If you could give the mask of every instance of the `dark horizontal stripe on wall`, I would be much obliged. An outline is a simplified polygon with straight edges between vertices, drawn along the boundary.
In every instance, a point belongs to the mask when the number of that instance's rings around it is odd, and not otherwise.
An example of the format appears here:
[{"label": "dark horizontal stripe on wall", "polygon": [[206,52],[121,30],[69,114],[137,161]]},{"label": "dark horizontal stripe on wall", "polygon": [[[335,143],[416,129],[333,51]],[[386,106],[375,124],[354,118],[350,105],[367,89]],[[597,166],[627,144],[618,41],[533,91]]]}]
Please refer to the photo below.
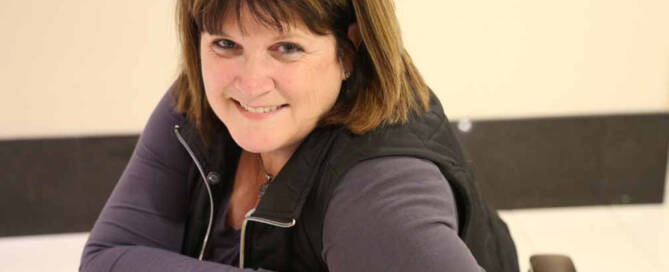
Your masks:
[{"label": "dark horizontal stripe on wall", "polygon": [[[662,201],[669,134],[669,114],[639,115],[472,121],[469,132],[458,130],[458,122],[452,123],[457,136],[463,144],[474,169],[482,193],[495,208],[522,208],[629,203],[657,203]],[[24,235],[89,231],[126,165],[136,143],[138,135],[120,136],[0,141],[0,164],[6,169],[0,172],[0,236]]]},{"label": "dark horizontal stripe on wall", "polygon": [[640,114],[609,116],[592,116],[503,120],[472,121],[468,132],[459,131],[457,121],[452,124],[467,153],[483,196],[497,209],[642,203],[662,203],[664,191],[669,137],[669,113],[655,114]]},{"label": "dark horizontal stripe on wall", "polygon": [[22,140],[0,141],[0,163],[5,171],[0,171],[0,219],[0,236],[58,233],[89,231],[128,161],[138,137],[132,136]]}]

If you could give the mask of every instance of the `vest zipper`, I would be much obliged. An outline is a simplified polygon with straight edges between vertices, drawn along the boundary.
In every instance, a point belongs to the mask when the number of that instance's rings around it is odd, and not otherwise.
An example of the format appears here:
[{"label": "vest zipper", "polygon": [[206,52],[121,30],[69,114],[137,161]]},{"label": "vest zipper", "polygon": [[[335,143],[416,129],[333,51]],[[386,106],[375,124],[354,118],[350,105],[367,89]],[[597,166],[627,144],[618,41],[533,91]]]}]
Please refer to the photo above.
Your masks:
[{"label": "vest zipper", "polygon": [[203,168],[190,147],[182,136],[179,131],[180,127],[179,125],[174,125],[174,132],[179,141],[186,150],[194,162],[201,176],[203,182],[206,188],[208,194],[210,211],[209,215],[209,219],[205,235],[202,244],[198,260],[203,261],[203,256],[210,234],[213,221],[214,208],[212,192],[210,187],[205,176]]},{"label": "vest zipper", "polygon": [[[206,232],[203,240],[201,249],[198,260],[202,261],[204,252],[209,238],[213,221],[213,196],[202,167],[197,158],[188,144],[179,132],[180,126],[175,124],[174,131],[179,141],[186,150],[194,162],[200,174],[208,193],[210,208],[209,222],[208,223]],[[240,259],[239,264],[240,268],[244,268],[244,259],[245,237],[246,228],[248,221],[251,221],[266,224],[282,228],[288,228],[292,227],[296,224],[296,220],[294,218],[289,222],[282,222],[259,217],[250,216],[256,209],[251,209],[245,214],[245,218],[242,226],[240,244]]]},{"label": "vest zipper", "polygon": [[246,228],[248,221],[251,221],[271,225],[276,227],[285,228],[289,228],[293,227],[296,223],[296,219],[293,219],[289,222],[281,222],[268,219],[264,218],[251,216],[255,209],[251,209],[246,213],[245,218],[243,222],[241,231],[240,248],[240,254],[239,267],[244,269],[244,262],[245,240],[245,236]]}]

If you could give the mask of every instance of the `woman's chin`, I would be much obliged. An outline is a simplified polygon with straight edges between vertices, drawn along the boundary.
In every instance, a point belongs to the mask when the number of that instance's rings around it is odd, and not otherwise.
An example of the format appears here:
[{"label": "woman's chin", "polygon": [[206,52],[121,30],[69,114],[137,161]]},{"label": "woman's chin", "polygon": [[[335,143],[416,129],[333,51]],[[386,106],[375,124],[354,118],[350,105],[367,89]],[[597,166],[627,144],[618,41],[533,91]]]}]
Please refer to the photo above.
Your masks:
[{"label": "woman's chin", "polygon": [[236,137],[233,134],[232,137],[239,147],[240,146],[244,150],[253,153],[264,153],[273,151],[279,149],[280,145],[272,140],[273,139],[268,139],[263,137],[251,136],[244,136]]},{"label": "woman's chin", "polygon": [[237,144],[244,150],[251,153],[265,153],[270,152],[275,150],[276,148],[269,147],[265,145],[261,145],[243,144]]}]

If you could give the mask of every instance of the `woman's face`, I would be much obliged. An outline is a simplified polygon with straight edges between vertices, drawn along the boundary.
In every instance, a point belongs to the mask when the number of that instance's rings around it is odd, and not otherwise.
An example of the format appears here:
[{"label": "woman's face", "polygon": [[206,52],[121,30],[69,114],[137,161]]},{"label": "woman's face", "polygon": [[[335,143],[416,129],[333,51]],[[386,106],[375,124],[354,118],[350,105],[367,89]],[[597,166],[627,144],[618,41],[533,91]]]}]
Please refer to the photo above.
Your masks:
[{"label": "woman's face", "polygon": [[[287,150],[290,155],[303,139],[315,128],[320,117],[332,107],[337,99],[344,75],[343,67],[336,54],[336,42],[333,34],[323,36],[312,33],[302,22],[286,28],[283,33],[259,23],[244,9],[238,22],[234,16],[227,16],[222,23],[222,33],[202,33],[200,49],[202,73],[207,100],[218,117],[225,125],[238,145],[248,151],[256,153],[282,153]],[[239,27],[240,21],[243,28]]]}]

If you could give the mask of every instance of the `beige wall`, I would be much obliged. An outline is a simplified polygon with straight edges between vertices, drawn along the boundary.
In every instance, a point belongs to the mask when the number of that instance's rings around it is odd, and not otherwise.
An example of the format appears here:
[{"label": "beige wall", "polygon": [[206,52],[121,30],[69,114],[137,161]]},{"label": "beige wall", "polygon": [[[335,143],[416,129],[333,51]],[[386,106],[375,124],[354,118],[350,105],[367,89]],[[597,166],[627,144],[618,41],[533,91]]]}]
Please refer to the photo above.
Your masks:
[{"label": "beige wall", "polygon": [[669,110],[669,15],[669,1],[576,0],[552,1],[507,0],[503,1],[400,1],[397,7],[402,20],[406,44],[431,86],[437,91],[451,117],[498,118],[531,116],[621,113],[634,112],[665,111]]},{"label": "beige wall", "polygon": [[137,133],[142,129],[153,107],[175,76],[178,49],[173,24],[173,0],[140,0],[89,1],[79,0],[51,1],[34,0],[4,0],[0,11],[0,35],[3,39],[0,48],[2,87],[0,134],[1,138],[130,133]]},{"label": "beige wall", "polygon": [[[562,115],[669,111],[669,16],[665,16],[669,2],[660,0],[630,1],[594,0],[542,1],[455,1],[399,0],[397,5],[407,47],[432,88],[437,91],[451,118],[505,118]],[[176,74],[177,50],[173,22],[173,0],[60,1],[6,0],[0,12],[0,34],[3,38],[0,48],[0,75],[3,87],[0,102],[0,138],[132,133],[141,131],[149,113]]]}]

